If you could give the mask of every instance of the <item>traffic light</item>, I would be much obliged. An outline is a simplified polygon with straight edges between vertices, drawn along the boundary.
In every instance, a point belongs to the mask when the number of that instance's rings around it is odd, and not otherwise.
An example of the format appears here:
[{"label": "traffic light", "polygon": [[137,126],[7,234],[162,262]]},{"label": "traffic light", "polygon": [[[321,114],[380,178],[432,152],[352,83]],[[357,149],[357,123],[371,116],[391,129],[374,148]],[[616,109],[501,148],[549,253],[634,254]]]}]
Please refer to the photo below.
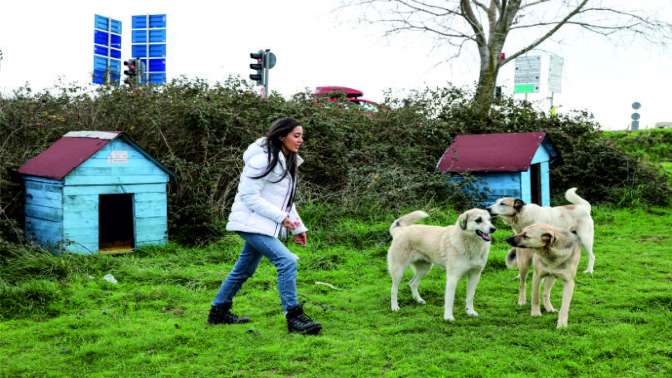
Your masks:
[{"label": "traffic light", "polygon": [[267,97],[269,88],[268,89],[269,77],[269,70],[275,66],[277,60],[275,55],[268,49],[250,53],[250,56],[255,62],[249,65],[254,72],[249,75],[249,78],[257,83],[257,85],[262,86],[261,93],[262,97]]},{"label": "traffic light", "polygon": [[249,65],[252,70],[255,70],[255,73],[249,75],[250,79],[255,81],[259,85],[266,85],[265,75],[264,58],[265,53],[262,49],[257,52],[250,53],[250,57],[256,62]]},{"label": "traffic light", "polygon": [[137,85],[139,83],[138,68],[140,61],[137,59],[130,59],[122,63],[129,68],[123,71],[125,76],[124,83],[130,86]]}]

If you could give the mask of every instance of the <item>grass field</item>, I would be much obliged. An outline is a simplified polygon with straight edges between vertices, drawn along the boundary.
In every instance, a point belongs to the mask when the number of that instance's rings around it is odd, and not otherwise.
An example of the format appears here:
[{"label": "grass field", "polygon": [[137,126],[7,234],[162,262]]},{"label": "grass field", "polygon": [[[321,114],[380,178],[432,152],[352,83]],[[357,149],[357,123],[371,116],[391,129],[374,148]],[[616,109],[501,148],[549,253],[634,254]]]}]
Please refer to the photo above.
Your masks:
[{"label": "grass field", "polygon": [[[406,284],[400,292],[401,310],[396,314],[389,311],[389,278],[386,271],[387,228],[395,215],[366,220],[344,219],[333,223],[324,212],[306,212],[307,224],[314,224],[309,247],[290,246],[300,257],[298,291],[308,313],[323,324],[323,335],[313,337],[287,334],[275,286],[275,272],[266,260],[236,298],[235,311],[253,318],[253,324],[230,326],[206,326],[205,321],[210,301],[236,257],[241,243],[235,235],[198,250],[171,245],[121,256],[57,257],[31,254],[11,260],[0,268],[0,376],[302,376],[309,377],[394,376],[413,377],[440,376],[672,376],[672,268],[671,247],[672,209],[616,210],[593,208],[596,222],[596,263],[594,275],[579,274],[567,330],[555,330],[556,313],[532,319],[528,306],[516,306],[517,289],[516,272],[505,268],[503,261],[507,248],[503,240],[511,233],[502,225],[495,235],[496,240],[476,295],[477,319],[468,318],[464,311],[465,282],[459,283],[454,324],[442,321],[444,272],[437,268],[428,274],[420,289],[427,305],[416,305]],[[454,212],[433,211],[430,223],[443,224],[455,221]],[[116,286],[101,279],[110,272],[120,281]],[[561,284],[553,292],[553,303],[559,308]],[[337,289],[322,285],[318,281],[334,285]],[[587,261],[583,254],[580,271]]]}]

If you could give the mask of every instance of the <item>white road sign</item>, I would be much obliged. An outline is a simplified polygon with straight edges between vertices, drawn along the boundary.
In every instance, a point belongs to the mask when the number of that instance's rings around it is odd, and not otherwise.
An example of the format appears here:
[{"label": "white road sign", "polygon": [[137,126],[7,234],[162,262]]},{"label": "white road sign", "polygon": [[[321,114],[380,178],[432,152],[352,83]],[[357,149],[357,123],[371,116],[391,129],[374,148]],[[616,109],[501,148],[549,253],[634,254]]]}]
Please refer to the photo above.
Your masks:
[{"label": "white road sign", "polygon": [[548,78],[549,91],[553,93],[561,93],[561,88],[562,74],[564,59],[557,55],[551,54],[549,61],[549,80]]},{"label": "white road sign", "polygon": [[537,93],[539,90],[539,83],[541,67],[541,56],[521,56],[515,59],[514,88],[514,93]]}]

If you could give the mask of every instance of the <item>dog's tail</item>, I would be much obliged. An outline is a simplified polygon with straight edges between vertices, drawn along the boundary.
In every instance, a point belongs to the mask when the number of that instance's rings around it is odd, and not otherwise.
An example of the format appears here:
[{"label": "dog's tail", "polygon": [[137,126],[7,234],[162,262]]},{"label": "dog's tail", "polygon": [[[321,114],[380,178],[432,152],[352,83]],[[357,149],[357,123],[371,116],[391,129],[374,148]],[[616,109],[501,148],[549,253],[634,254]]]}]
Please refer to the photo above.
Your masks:
[{"label": "dog's tail", "polygon": [[506,256],[505,261],[507,268],[512,269],[516,267],[517,254],[516,253],[516,248],[511,248],[508,252]]},{"label": "dog's tail", "polygon": [[395,235],[395,231],[400,227],[402,227],[417,223],[419,221],[430,216],[426,212],[419,210],[410,213],[402,216],[394,221],[391,225],[389,229],[390,234],[393,238]]},{"label": "dog's tail", "polygon": [[567,190],[565,194],[565,198],[571,203],[575,205],[585,207],[588,211],[590,214],[591,208],[591,207],[590,203],[576,194],[577,187],[576,189],[575,187]]}]

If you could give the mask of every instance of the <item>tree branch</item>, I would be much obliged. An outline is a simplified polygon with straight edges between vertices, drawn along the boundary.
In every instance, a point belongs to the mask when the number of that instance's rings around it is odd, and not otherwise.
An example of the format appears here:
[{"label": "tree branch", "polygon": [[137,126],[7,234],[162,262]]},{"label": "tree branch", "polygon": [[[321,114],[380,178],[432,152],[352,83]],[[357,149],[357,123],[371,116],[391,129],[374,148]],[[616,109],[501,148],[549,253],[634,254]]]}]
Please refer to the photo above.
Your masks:
[{"label": "tree branch", "polygon": [[480,49],[486,47],[486,38],[482,26],[477,19],[470,4],[469,0],[460,0],[460,5],[462,12],[462,17],[466,20],[472,28],[475,34],[476,43]]},{"label": "tree branch", "polygon": [[536,0],[538,1],[533,1],[529,3],[522,5],[521,4],[520,10],[522,10],[526,8],[533,7],[540,4],[548,2],[552,0]]},{"label": "tree branch", "polygon": [[513,60],[519,56],[524,54],[530,51],[539,45],[546,40],[564,25],[573,17],[580,13],[581,9],[585,6],[588,0],[582,0],[580,4],[574,9],[567,14],[562,20],[558,21],[558,23],[539,38],[527,46],[515,53],[506,58],[500,65],[504,65]]}]

